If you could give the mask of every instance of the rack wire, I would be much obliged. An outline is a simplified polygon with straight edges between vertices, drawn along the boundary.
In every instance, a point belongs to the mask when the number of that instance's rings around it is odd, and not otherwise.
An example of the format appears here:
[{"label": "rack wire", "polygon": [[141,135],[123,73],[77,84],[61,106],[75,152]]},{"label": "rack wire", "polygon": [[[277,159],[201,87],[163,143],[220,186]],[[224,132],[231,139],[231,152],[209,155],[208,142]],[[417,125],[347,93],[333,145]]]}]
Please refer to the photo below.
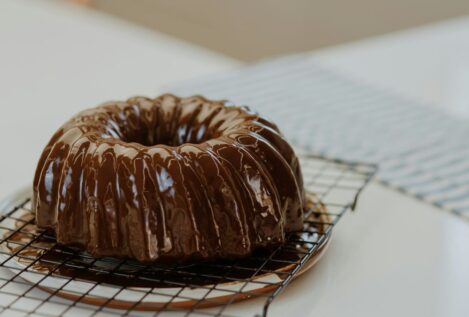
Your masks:
[{"label": "rack wire", "polygon": [[30,204],[30,193],[19,194],[0,209],[0,314],[10,316],[41,316],[45,317],[60,316],[167,316],[237,316],[235,302],[256,297],[261,304],[257,316],[267,316],[269,306],[281,291],[296,277],[309,268],[326,248],[333,228],[345,212],[355,206],[359,194],[375,173],[377,166],[366,164],[334,160],[316,156],[300,156],[307,192],[313,193],[305,217],[303,232],[289,234],[285,243],[270,250],[257,250],[248,258],[210,262],[146,265],[127,259],[95,258],[75,248],[58,245],[50,232],[39,230],[35,226]]}]

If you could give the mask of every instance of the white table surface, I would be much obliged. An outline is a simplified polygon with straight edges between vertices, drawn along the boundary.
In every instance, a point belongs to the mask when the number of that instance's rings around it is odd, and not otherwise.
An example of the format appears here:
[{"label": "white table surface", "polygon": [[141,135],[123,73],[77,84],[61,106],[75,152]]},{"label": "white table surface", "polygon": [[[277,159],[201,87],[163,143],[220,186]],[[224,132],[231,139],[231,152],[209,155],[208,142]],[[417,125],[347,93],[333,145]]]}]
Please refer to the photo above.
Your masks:
[{"label": "white table surface", "polygon": [[[206,50],[86,9],[39,1],[0,0],[0,137],[0,199],[25,184],[30,183],[40,151],[55,129],[77,111],[109,99],[121,99],[136,94],[157,95],[163,85],[237,67],[241,63]],[[468,290],[469,284],[469,224],[449,214],[381,186],[373,182],[363,193],[356,213],[346,215],[336,229],[331,247],[314,269],[292,284],[272,305],[269,316],[469,316]],[[469,54],[469,18],[418,29],[313,53],[312,58],[349,76],[438,105],[444,102],[452,89],[464,99],[465,93],[454,87],[450,78],[455,77],[456,87],[466,80],[464,72]],[[236,304],[240,314],[252,315],[259,306],[258,300]]]}]

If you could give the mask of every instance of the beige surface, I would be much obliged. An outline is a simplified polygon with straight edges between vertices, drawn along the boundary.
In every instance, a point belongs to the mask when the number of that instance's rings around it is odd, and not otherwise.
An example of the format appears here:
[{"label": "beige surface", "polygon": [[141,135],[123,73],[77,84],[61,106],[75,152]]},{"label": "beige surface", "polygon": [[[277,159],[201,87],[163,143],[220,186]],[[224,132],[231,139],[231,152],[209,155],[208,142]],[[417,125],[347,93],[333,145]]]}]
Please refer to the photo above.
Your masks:
[{"label": "beige surface", "polygon": [[297,0],[290,1],[280,0],[258,0],[254,1],[242,0],[199,0],[195,1],[173,0],[87,0],[90,6],[189,41],[242,60],[251,60],[273,55],[315,49],[378,34],[384,33],[469,13],[469,0],[397,0],[393,1],[359,0],[352,1],[334,0],[325,1]]}]

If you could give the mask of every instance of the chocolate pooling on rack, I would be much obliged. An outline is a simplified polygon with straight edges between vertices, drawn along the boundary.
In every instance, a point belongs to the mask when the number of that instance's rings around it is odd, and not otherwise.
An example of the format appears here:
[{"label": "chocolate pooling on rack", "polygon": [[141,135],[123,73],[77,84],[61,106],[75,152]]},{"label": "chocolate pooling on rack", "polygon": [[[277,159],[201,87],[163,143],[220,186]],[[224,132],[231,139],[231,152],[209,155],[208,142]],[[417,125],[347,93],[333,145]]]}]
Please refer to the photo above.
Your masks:
[{"label": "chocolate pooling on rack", "polygon": [[[286,244],[277,247],[272,255],[272,250],[262,249],[257,249],[247,258],[229,260],[219,259],[215,261],[200,261],[179,264],[161,263],[146,265],[135,261],[112,258],[95,258],[74,248],[57,244],[53,233],[38,228],[34,223],[34,214],[25,209],[21,215],[17,215],[13,224],[13,234],[9,231],[5,232],[2,238],[5,239],[4,251],[16,255],[18,262],[34,271],[59,277],[74,278],[90,282],[110,284],[125,287],[148,287],[171,288],[186,284],[192,287],[199,286],[205,286],[218,283],[230,283],[251,278],[261,265],[263,269],[255,275],[258,279],[262,274],[277,274],[281,280],[294,269],[296,263],[302,259],[310,247],[311,241],[317,241],[319,235],[325,234],[326,226],[330,219],[324,206],[315,196],[307,195],[307,212],[309,216],[304,225],[304,231],[292,233],[287,236]],[[325,246],[323,241],[319,249]]]}]

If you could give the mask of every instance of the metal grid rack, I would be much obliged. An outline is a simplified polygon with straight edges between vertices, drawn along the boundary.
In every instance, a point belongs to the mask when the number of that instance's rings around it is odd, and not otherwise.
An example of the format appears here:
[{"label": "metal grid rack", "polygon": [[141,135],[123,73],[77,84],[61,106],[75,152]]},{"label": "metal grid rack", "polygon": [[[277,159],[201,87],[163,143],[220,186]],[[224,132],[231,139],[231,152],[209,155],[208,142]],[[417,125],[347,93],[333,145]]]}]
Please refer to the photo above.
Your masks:
[{"label": "metal grid rack", "polygon": [[130,260],[109,258],[94,258],[76,249],[57,245],[52,234],[34,228],[34,217],[30,212],[30,193],[20,194],[1,209],[0,221],[0,314],[10,316],[116,316],[175,316],[237,316],[235,301],[258,297],[259,315],[266,316],[271,302],[293,279],[310,266],[314,258],[324,251],[333,228],[344,213],[355,206],[358,195],[376,171],[376,167],[372,165],[353,163],[311,156],[302,156],[301,160],[306,190],[315,194],[306,214],[303,232],[288,235],[286,243],[269,250],[259,250],[248,258],[226,261],[166,265],[162,264],[146,265]]}]

